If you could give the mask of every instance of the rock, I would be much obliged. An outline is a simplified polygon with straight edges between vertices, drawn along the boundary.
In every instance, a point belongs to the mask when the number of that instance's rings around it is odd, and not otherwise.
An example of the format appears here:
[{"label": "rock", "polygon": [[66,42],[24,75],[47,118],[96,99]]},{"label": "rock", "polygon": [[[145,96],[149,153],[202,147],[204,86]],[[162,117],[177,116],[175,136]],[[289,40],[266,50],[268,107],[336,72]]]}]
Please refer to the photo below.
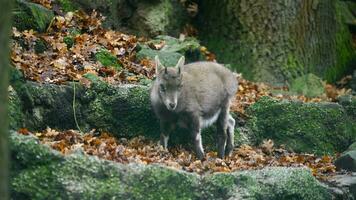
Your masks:
[{"label": "rock", "polygon": [[335,162],[335,166],[336,164],[337,169],[342,169],[350,171],[356,172],[356,150],[352,150],[354,151],[350,151],[343,153]]},{"label": "rock", "polygon": [[54,17],[54,12],[38,4],[33,3],[23,0],[16,0],[15,3],[14,14],[13,19],[14,23],[13,25],[20,31],[33,29],[34,30],[40,32],[45,32],[53,17]]},{"label": "rock", "polygon": [[[186,63],[197,61],[206,60],[200,51],[201,46],[197,40],[193,38],[185,38],[184,40],[180,40],[176,38],[164,35],[160,35],[149,41],[145,44],[141,44],[140,49],[137,54],[137,59],[139,60],[147,58],[154,60],[154,56],[158,55],[163,65],[170,66],[175,66],[180,57],[184,55],[186,58]],[[161,49],[157,50],[150,48],[148,44],[156,45],[165,44]]]},{"label": "rock", "polygon": [[77,8],[82,9],[90,13],[92,10],[96,10],[104,15],[106,18],[103,24],[106,28],[118,29],[123,26],[126,21],[131,17],[135,9],[133,4],[135,2],[131,0],[75,0],[71,1],[67,0],[61,0],[62,3],[59,5],[70,8],[66,10],[73,11],[70,9]]},{"label": "rock", "polygon": [[230,173],[218,173],[206,176],[200,176],[196,174],[181,171],[158,165],[122,164],[104,160],[78,152],[64,156],[46,146],[39,144],[35,137],[20,135],[15,132],[10,132],[11,153],[13,160],[11,178],[11,194],[13,199],[136,199],[237,199],[298,199],[302,200],[317,199],[331,199],[331,195],[326,188],[313,177],[310,171],[304,168],[288,168],[280,167]]},{"label": "rock", "polygon": [[354,95],[355,94],[356,96],[356,70],[354,70],[351,82],[351,87]]},{"label": "rock", "polygon": [[[135,85],[113,86],[100,81],[96,76],[88,77],[92,82],[92,86],[88,90],[76,83],[76,100],[75,111],[78,124],[82,130],[88,131],[94,128],[103,131],[107,131],[113,134],[119,138],[123,137],[130,138],[137,136],[144,136],[155,140],[159,138],[159,123],[152,110],[150,105],[149,94],[149,87],[145,86]],[[74,84],[64,85],[43,84],[31,82],[12,81],[16,98],[10,98],[10,105],[17,109],[10,109],[10,113],[11,119],[10,124],[12,128],[16,130],[20,128],[25,127],[32,131],[36,131],[43,130],[47,127],[61,130],[70,129],[77,129],[74,117],[73,100]],[[188,131],[180,128],[176,133],[172,134],[170,141],[171,144],[192,144],[190,135]],[[211,127],[203,131],[203,136],[204,146],[215,147],[215,127]],[[235,136],[237,141],[239,136]]]},{"label": "rock", "polygon": [[341,155],[335,162],[337,169],[341,170],[341,169],[350,171],[355,172],[356,172],[356,142],[354,142],[345,152],[341,154]]},{"label": "rock", "polygon": [[[61,0],[61,6],[65,8],[67,7],[72,8],[81,8],[87,11],[96,10],[103,14],[106,18],[103,24],[106,28],[119,29],[139,36],[152,37],[162,34],[166,34],[176,36],[178,36],[182,28],[187,21],[187,14],[181,3],[177,0],[161,0],[147,1],[125,0],[96,0],[92,1],[86,0],[75,0],[71,2],[67,0]],[[63,9],[67,11],[72,9]]]},{"label": "rock", "polygon": [[157,0],[153,1],[137,1],[137,4],[135,6],[135,11],[132,16],[128,21],[128,27],[130,31],[140,36],[150,37],[165,34],[174,36],[178,36],[182,28],[187,22],[187,14],[185,10],[179,1],[175,0]]},{"label": "rock", "polygon": [[353,174],[345,174],[333,176],[328,182],[328,187],[334,197],[333,199],[341,199],[339,200],[345,199],[349,199],[351,200],[356,199],[356,173],[351,173]]},{"label": "rock", "polygon": [[308,97],[315,97],[320,96],[325,93],[324,87],[324,83],[323,82],[320,78],[313,74],[309,73],[309,74],[299,77],[291,81],[290,86],[289,88],[291,92],[294,92],[300,95],[304,95]]},{"label": "rock", "polygon": [[14,89],[10,86],[9,89],[9,99],[8,110],[9,124],[9,128],[15,130],[19,129],[19,128],[23,127],[24,115],[23,117],[22,108],[22,103],[19,97]]},{"label": "rock", "polygon": [[247,123],[247,127],[251,128],[252,138],[254,138],[256,143],[260,143],[265,139],[272,139],[277,145],[284,144],[289,148],[298,152],[304,152],[320,154],[342,152],[356,139],[356,126],[355,119],[349,116],[345,108],[338,104],[334,103],[307,103],[288,101],[278,101],[268,97],[263,97],[254,104],[248,108],[247,112],[250,117]]}]

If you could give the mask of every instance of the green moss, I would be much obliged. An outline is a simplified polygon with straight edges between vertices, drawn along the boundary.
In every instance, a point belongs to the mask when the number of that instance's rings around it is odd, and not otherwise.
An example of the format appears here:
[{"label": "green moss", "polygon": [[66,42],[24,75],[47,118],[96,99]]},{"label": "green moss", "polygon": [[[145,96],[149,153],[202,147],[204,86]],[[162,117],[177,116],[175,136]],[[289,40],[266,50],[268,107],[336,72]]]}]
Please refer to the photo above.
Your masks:
[{"label": "green moss", "polygon": [[336,42],[336,54],[337,58],[335,66],[328,68],[324,76],[326,80],[330,82],[334,82],[340,79],[347,73],[351,73],[353,67],[352,63],[356,63],[356,49],[352,45],[351,37],[352,37],[350,32],[348,28],[344,23],[347,19],[344,19],[344,13],[349,12],[347,6],[346,2],[335,2],[336,10],[336,16],[338,24],[337,23]]},{"label": "green moss", "polygon": [[170,22],[170,18],[169,14],[172,13],[173,9],[173,5],[167,0],[163,0],[162,3],[157,4],[155,7],[148,7],[149,9],[146,14],[146,18],[148,25],[155,28],[155,32],[158,33],[165,31]]},{"label": "green moss", "polygon": [[74,1],[68,0],[59,0],[58,2],[60,6],[64,12],[69,12],[77,10],[78,6],[79,5],[76,5]]},{"label": "green moss", "polygon": [[178,36],[182,28],[188,20],[186,12],[181,4],[177,1],[163,0],[158,1],[148,2],[144,1],[140,1],[136,3],[137,8],[133,14],[128,21],[128,25],[131,30],[136,34],[142,36],[153,37],[161,34],[165,34],[169,35]]},{"label": "green moss", "polygon": [[128,190],[129,198],[134,199],[148,199],[152,200],[159,199],[173,199],[171,200],[180,199],[185,200],[196,199],[198,192],[198,176],[193,174],[189,174],[185,172],[181,172],[170,169],[163,167],[152,165],[143,168],[139,166],[132,169],[137,172],[130,176],[125,184],[129,185]]},{"label": "green moss", "polygon": [[75,42],[74,38],[70,36],[67,36],[63,38],[63,42],[67,45],[67,48],[71,48],[75,43]]},{"label": "green moss", "polygon": [[205,187],[203,189],[204,192],[202,193],[203,197],[203,199],[229,199],[230,196],[231,198],[231,193],[233,193],[233,190],[238,182],[236,177],[230,174],[224,173],[217,173],[219,174],[209,175],[203,179],[203,182],[202,182]]},{"label": "green moss", "polygon": [[308,97],[315,97],[320,96],[325,93],[324,87],[324,83],[323,82],[320,78],[313,74],[309,73],[309,74],[302,76],[299,77],[291,81],[289,89],[290,91],[300,95],[304,95]]},{"label": "green moss", "polygon": [[253,133],[252,138],[255,138],[257,144],[266,139],[272,139],[277,145],[284,144],[289,148],[299,152],[305,152],[321,154],[329,153],[332,154],[345,150],[356,137],[355,124],[346,113],[343,107],[337,104],[329,103],[311,103],[289,102],[279,102],[268,97],[264,97],[247,109],[250,116],[247,126],[251,128]]},{"label": "green moss", "polygon": [[[297,200],[302,199],[330,199],[331,197],[322,185],[318,183],[308,170],[295,168],[265,168],[265,169],[253,171],[245,171],[228,174],[220,174],[220,173],[205,177],[202,184],[204,185],[203,191],[203,199],[250,199],[248,200],[271,199],[286,200],[293,199]],[[297,186],[304,186],[302,187],[295,187]]]},{"label": "green moss", "polygon": [[22,103],[18,96],[16,92],[13,89],[9,91],[8,107],[9,125],[10,129],[14,130],[18,130],[18,129],[23,127],[24,120],[24,116],[22,112]]},{"label": "green moss", "polygon": [[27,136],[18,134],[15,132],[11,131],[9,136],[10,144],[10,151],[17,153],[12,154],[12,164],[14,169],[23,169],[30,168],[33,166],[37,166],[44,165],[48,163],[63,160],[63,158],[58,151],[54,151],[49,147],[44,145],[40,145],[38,139],[33,136]]},{"label": "green moss", "polygon": [[84,114],[87,118],[88,123],[98,128],[110,131],[120,137],[129,137],[141,135],[155,138],[159,137],[159,129],[157,121],[151,109],[150,105],[148,87],[140,86],[133,86],[121,87],[94,85],[92,89],[87,91],[84,98],[90,102],[87,110],[87,114]]},{"label": "green moss", "polygon": [[39,54],[44,52],[48,49],[46,41],[42,39],[37,39],[39,40],[36,40],[34,48],[35,49],[35,53]]},{"label": "green moss", "polygon": [[122,65],[119,62],[116,56],[112,55],[109,51],[105,49],[100,49],[95,55],[96,60],[100,62],[103,66],[109,67],[113,67],[114,69],[118,70],[122,69]]},{"label": "green moss", "polygon": [[14,26],[20,30],[22,31],[25,30],[33,29],[40,32],[45,32],[52,19],[54,15],[53,11],[49,10],[42,6],[38,4],[32,3],[26,1],[20,0],[16,0],[14,12]]},{"label": "green moss", "polygon": [[303,71],[305,71],[303,68],[303,66],[294,55],[288,53],[287,62],[285,65],[281,66],[281,71],[282,71],[284,75],[287,80],[291,80],[302,75]]}]

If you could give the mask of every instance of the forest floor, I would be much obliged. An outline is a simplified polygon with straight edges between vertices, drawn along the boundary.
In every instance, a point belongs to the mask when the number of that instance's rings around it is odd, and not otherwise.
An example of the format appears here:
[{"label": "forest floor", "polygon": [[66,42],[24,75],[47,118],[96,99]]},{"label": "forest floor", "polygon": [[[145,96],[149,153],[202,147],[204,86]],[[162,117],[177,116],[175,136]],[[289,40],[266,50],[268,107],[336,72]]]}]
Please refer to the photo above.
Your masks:
[{"label": "forest floor", "polygon": [[336,167],[333,165],[334,157],[330,156],[316,156],[312,154],[300,154],[287,151],[283,146],[275,147],[272,140],[265,140],[259,147],[254,147],[247,145],[242,145],[234,150],[231,156],[224,159],[219,159],[216,152],[207,152],[204,160],[197,159],[191,152],[180,146],[170,148],[166,150],[160,145],[143,137],[136,137],[131,139],[121,138],[116,138],[108,133],[99,133],[94,130],[84,134],[74,130],[59,131],[48,128],[41,132],[32,133],[26,129],[20,129],[19,133],[26,135],[30,134],[36,136],[41,142],[66,155],[78,151],[83,151],[87,154],[97,156],[101,158],[121,163],[162,164],[177,169],[183,170],[189,172],[195,172],[199,174],[207,174],[217,172],[231,172],[239,170],[256,169],[260,169],[266,167],[282,166],[287,167],[307,167],[311,169],[314,176],[320,179],[326,179],[330,176],[336,174]]},{"label": "forest floor", "polygon": [[[103,29],[101,25],[102,16],[94,12],[89,15],[82,12],[69,12],[64,17],[56,16],[49,27],[46,33],[37,33],[31,30],[20,32],[14,28],[12,32],[12,46],[11,57],[13,65],[22,71],[26,79],[42,83],[63,84],[73,81],[79,82],[90,88],[90,80],[83,76],[88,73],[94,74],[107,83],[116,85],[123,84],[138,84],[140,79],[144,78],[150,80],[154,78],[155,71],[153,61],[146,59],[136,62],[136,48],[139,42],[146,42],[146,38],[139,38],[116,31]],[[243,145],[235,149],[231,157],[223,160],[217,158],[216,152],[208,152],[204,161],[197,160],[190,152],[181,147],[177,147],[167,150],[162,149],[159,145],[142,137],[129,139],[123,138],[116,138],[107,133],[98,133],[94,130],[84,134],[74,130],[58,131],[48,128],[44,131],[31,133],[24,127],[18,131],[25,135],[32,134],[39,138],[41,142],[65,154],[81,149],[89,155],[95,155],[102,158],[122,163],[136,162],[145,164],[158,163],[190,172],[196,172],[200,174],[216,172],[228,172],[247,169],[256,169],[271,166],[309,167],[315,176],[322,179],[337,172],[333,164],[334,156],[324,156],[318,157],[311,154],[299,154],[287,151],[284,147],[275,147],[272,140],[267,140],[257,147]],[[246,108],[262,96],[271,96],[278,99],[295,99],[306,102],[335,101],[338,96],[348,92],[343,86],[348,81],[349,76],[340,81],[338,86],[325,84],[326,93],[322,96],[314,98],[308,98],[302,95],[274,94],[273,90],[289,91],[287,87],[281,88],[275,88],[263,83],[256,83],[244,79],[240,74],[236,74],[239,84],[239,88],[232,106],[231,111],[240,113],[243,117]],[[116,57],[108,67],[97,61],[97,53],[102,51],[105,56],[108,52]],[[200,50],[206,55],[208,60],[212,60],[212,54],[205,47]],[[161,49],[165,44],[151,46],[155,49]]]}]

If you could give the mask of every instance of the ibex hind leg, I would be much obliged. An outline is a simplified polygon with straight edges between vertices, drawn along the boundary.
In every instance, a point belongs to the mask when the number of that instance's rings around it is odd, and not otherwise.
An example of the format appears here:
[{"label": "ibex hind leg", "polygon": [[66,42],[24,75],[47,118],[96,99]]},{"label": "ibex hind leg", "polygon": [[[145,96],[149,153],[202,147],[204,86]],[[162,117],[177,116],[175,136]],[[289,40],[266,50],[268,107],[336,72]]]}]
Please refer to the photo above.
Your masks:
[{"label": "ibex hind leg", "polygon": [[223,110],[222,108],[217,122],[217,127],[218,153],[218,157],[220,158],[224,158],[225,154],[225,149],[227,141],[228,135],[227,137],[228,121],[229,118],[228,109],[224,108]]},{"label": "ibex hind leg", "polygon": [[227,135],[227,142],[225,151],[225,155],[227,156],[231,156],[234,146],[234,135],[235,123],[235,119],[229,114],[228,122]]}]

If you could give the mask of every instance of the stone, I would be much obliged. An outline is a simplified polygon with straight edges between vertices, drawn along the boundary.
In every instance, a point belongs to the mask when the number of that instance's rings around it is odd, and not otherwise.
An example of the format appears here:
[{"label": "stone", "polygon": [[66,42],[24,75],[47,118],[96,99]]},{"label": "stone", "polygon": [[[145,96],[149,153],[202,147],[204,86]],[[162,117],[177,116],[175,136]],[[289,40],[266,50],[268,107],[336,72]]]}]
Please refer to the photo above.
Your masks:
[{"label": "stone", "polygon": [[345,152],[341,154],[339,158],[335,161],[335,164],[338,170],[345,170],[349,171],[356,172],[356,142],[354,142]]},{"label": "stone", "polygon": [[[168,66],[176,66],[177,62],[181,56],[186,56],[186,63],[205,60],[205,58],[200,51],[201,44],[195,39],[189,37],[182,40],[172,37],[164,35],[160,35],[149,41],[144,44],[140,44],[140,49],[137,54],[137,59],[140,60],[147,58],[154,60],[155,55],[158,55],[163,65]],[[148,44],[156,45],[164,43],[164,45],[161,49],[157,50],[150,48]]]},{"label": "stone", "polygon": [[307,97],[315,97],[320,96],[325,93],[324,86],[324,82],[317,76],[313,74],[309,73],[309,74],[301,76],[291,81],[289,88],[290,91],[295,93],[299,95],[303,95]]},{"label": "stone", "polygon": [[356,125],[355,120],[348,113],[342,105],[335,103],[306,103],[291,101],[283,101],[275,100],[269,97],[262,97],[254,104],[248,108],[247,113],[249,116],[246,126],[251,129],[251,136],[257,145],[265,139],[272,139],[276,145],[284,144],[288,148],[298,152],[302,152],[315,153],[321,155],[329,153],[332,154],[344,151],[356,139]]},{"label": "stone", "polygon": [[25,0],[16,0],[15,3],[14,10],[13,22],[14,20],[13,26],[15,26],[20,31],[33,29],[34,30],[40,32],[45,32],[54,16],[54,12],[38,4],[32,3]]}]

